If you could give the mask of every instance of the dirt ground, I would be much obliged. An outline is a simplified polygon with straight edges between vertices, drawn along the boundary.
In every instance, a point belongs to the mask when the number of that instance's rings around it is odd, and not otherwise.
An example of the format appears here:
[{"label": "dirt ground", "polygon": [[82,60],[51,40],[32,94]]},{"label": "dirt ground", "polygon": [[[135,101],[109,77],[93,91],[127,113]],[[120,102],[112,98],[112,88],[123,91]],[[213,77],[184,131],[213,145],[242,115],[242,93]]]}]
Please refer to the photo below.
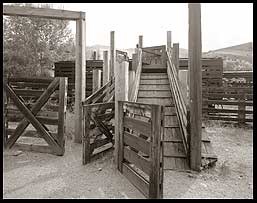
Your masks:
[{"label": "dirt ground", "polygon": [[[113,150],[91,163],[86,165],[82,165],[82,148],[81,144],[75,144],[70,139],[73,133],[73,129],[70,125],[71,122],[67,122],[67,133],[66,150],[65,155],[61,157],[48,154],[28,152],[24,152],[15,156],[13,150],[4,152],[4,183],[3,197],[6,198],[145,198],[125,177],[115,170],[113,162]],[[164,171],[164,198],[253,198],[253,132],[252,128],[239,128],[228,125],[228,126],[217,124],[207,124],[206,129],[218,159],[216,166],[198,173],[193,172],[189,173],[185,172],[169,171]],[[72,120],[72,114],[67,114],[67,121]]]}]

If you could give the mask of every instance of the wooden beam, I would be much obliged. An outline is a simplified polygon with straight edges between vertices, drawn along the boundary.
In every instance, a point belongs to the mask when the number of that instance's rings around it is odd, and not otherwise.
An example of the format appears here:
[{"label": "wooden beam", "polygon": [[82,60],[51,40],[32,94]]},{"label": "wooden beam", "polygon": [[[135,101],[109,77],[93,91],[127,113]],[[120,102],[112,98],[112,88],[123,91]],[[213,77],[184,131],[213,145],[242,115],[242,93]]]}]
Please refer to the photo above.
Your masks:
[{"label": "wooden beam", "polygon": [[143,36],[141,34],[139,37],[139,41],[138,48],[142,48],[143,46]]},{"label": "wooden beam", "polygon": [[[72,11],[56,9],[44,8],[36,8],[30,7],[16,6],[4,5],[3,8],[3,15],[15,16],[32,17],[37,17],[54,19],[67,20],[76,20],[80,19],[83,15],[82,14],[83,12]],[[85,17],[84,15],[84,19],[85,21]]]},{"label": "wooden beam", "polygon": [[179,70],[179,43],[173,43],[173,47],[172,52],[173,50],[172,59],[173,63],[175,66],[177,74],[177,78],[178,78]]},{"label": "wooden beam", "polygon": [[189,9],[189,48],[188,46],[189,54],[189,61],[190,83],[190,166],[192,170],[200,171],[201,163],[201,150],[202,112],[202,70],[201,65],[202,67],[201,60],[202,55],[201,32],[201,8],[200,3],[189,3],[188,7]]},{"label": "wooden beam", "polygon": [[167,49],[170,48],[172,48],[171,44],[172,46],[172,40],[171,35],[172,37],[172,32],[171,31],[167,31]]},{"label": "wooden beam", "polygon": [[[97,91],[101,86],[101,70],[97,69],[93,69],[93,80],[92,89],[93,93]],[[93,53],[93,60],[96,60],[97,56],[97,54],[95,50]]]},{"label": "wooden beam", "polygon": [[108,51],[104,51],[103,54],[103,85],[105,85],[109,80],[109,74],[108,59]]},{"label": "wooden beam", "polygon": [[115,46],[115,42],[114,37],[115,33],[116,32],[112,31],[110,33],[110,61],[109,70],[110,68],[109,73],[109,80],[111,80],[114,75],[114,71],[115,57],[115,52],[114,54]]},{"label": "wooden beam", "polygon": [[80,19],[76,21],[76,54],[75,75],[75,121],[74,119],[75,125],[75,133],[74,142],[77,143],[81,143],[82,139],[83,130],[82,121],[82,101],[85,100],[86,78],[86,63],[85,65],[86,59],[85,51],[86,47],[86,32],[85,13],[81,13],[81,17]]},{"label": "wooden beam", "polygon": [[127,61],[126,60],[125,56],[121,54],[117,54],[116,56],[115,71],[114,69],[115,75],[115,150],[114,152],[115,162],[118,167],[118,160],[119,154],[118,156],[119,148],[119,129],[119,123],[118,110],[119,110],[118,101],[128,101],[128,71],[129,65]]}]

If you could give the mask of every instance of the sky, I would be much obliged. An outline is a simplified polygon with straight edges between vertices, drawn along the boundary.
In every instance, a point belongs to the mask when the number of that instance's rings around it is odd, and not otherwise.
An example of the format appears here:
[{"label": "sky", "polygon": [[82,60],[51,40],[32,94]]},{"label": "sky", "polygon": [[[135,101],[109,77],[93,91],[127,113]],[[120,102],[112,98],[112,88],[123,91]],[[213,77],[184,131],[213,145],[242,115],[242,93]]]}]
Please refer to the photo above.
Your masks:
[{"label": "sky", "polygon": [[[86,45],[90,46],[98,44],[109,46],[110,42],[110,31],[115,31],[115,48],[135,48],[138,41],[138,36],[143,34],[143,46],[147,47],[150,46],[165,45],[167,38],[167,31],[172,31],[172,43],[179,43],[181,48],[188,48],[188,5],[184,3],[98,3],[53,3],[53,8],[61,8],[65,10],[82,11],[86,13]],[[202,51],[208,51],[249,42],[253,41],[253,3],[201,3],[201,10],[202,36]],[[76,29],[74,20],[70,26],[74,33]]]}]

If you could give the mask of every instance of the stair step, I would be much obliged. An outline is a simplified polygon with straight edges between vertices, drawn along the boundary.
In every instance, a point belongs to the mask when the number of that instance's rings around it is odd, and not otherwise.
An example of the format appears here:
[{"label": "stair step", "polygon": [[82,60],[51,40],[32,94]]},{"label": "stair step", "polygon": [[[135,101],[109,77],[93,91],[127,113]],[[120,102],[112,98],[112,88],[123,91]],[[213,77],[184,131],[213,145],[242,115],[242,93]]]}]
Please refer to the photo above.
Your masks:
[{"label": "stair step", "polygon": [[178,155],[185,156],[186,154],[185,152],[183,143],[179,142],[163,142],[163,155],[165,156],[169,156]]},{"label": "stair step", "polygon": [[163,140],[163,142],[169,142],[178,143],[182,143],[184,142],[180,139],[172,139],[168,140]]},{"label": "stair step", "polygon": [[164,157],[164,170],[175,170],[184,171],[189,170],[189,166],[188,161],[186,158],[180,157]]},{"label": "stair step", "polygon": [[138,97],[154,97],[158,98],[162,97],[166,97],[170,98],[171,96],[171,92],[169,90],[159,91],[161,90],[154,91],[156,90],[139,90],[138,95]]},{"label": "stair step", "polygon": [[141,78],[140,82],[140,86],[142,84],[156,84],[169,85],[169,80],[167,79],[163,79],[153,80],[149,79],[151,80],[147,79],[143,79],[143,81]]},{"label": "stair step", "polygon": [[137,100],[137,102],[141,103],[152,104],[163,105],[167,105],[171,103],[171,101],[172,103],[171,98],[142,98],[138,97]]},{"label": "stair step", "polygon": [[145,68],[146,69],[147,68],[149,69],[154,68],[152,69],[160,68],[167,69],[166,65],[160,64],[153,64],[149,65],[143,65],[142,69],[143,68]]},{"label": "stair step", "polygon": [[154,84],[140,84],[139,88],[139,92],[141,90],[156,90],[154,91],[163,90],[169,90],[170,92],[170,88],[169,84],[158,84],[160,85]]},{"label": "stair step", "polygon": [[164,126],[177,126],[178,125],[178,121],[177,116],[164,116]]},{"label": "stair step", "polygon": [[164,157],[165,157],[168,158],[166,157],[175,158],[187,158],[187,156],[183,154],[175,154],[171,155],[164,155]]},{"label": "stair step", "polygon": [[167,73],[141,73],[141,77],[148,78],[157,78],[155,77],[162,78],[167,78],[167,76],[168,78]]},{"label": "stair step", "polygon": [[154,75],[150,74],[152,75],[141,75],[141,78],[139,79],[144,80],[158,80],[167,79],[168,81],[168,77],[167,74],[158,76],[159,75],[152,74]]}]

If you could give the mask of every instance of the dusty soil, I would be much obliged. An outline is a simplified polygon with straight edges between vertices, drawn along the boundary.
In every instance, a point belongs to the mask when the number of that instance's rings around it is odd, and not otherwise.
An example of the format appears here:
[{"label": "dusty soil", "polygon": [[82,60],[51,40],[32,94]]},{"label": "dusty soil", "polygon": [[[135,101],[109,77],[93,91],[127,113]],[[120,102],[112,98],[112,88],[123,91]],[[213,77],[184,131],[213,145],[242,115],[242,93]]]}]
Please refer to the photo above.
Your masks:
[{"label": "dusty soil", "polygon": [[[115,170],[113,162],[113,150],[91,163],[86,165],[82,165],[82,148],[81,144],[76,144],[71,141],[73,130],[72,123],[73,114],[67,114],[67,133],[66,150],[65,155],[61,157],[48,154],[28,152],[23,152],[19,154],[15,154],[16,150],[4,151],[4,189],[3,194],[4,198],[145,198],[125,177]],[[215,125],[207,125],[206,130],[212,143],[215,152],[218,157],[218,161],[215,167],[206,170],[199,173],[191,172],[191,173],[172,171],[165,171],[164,176],[164,198],[253,198],[253,132],[252,128],[239,128],[232,126],[224,126],[216,123]]]}]

